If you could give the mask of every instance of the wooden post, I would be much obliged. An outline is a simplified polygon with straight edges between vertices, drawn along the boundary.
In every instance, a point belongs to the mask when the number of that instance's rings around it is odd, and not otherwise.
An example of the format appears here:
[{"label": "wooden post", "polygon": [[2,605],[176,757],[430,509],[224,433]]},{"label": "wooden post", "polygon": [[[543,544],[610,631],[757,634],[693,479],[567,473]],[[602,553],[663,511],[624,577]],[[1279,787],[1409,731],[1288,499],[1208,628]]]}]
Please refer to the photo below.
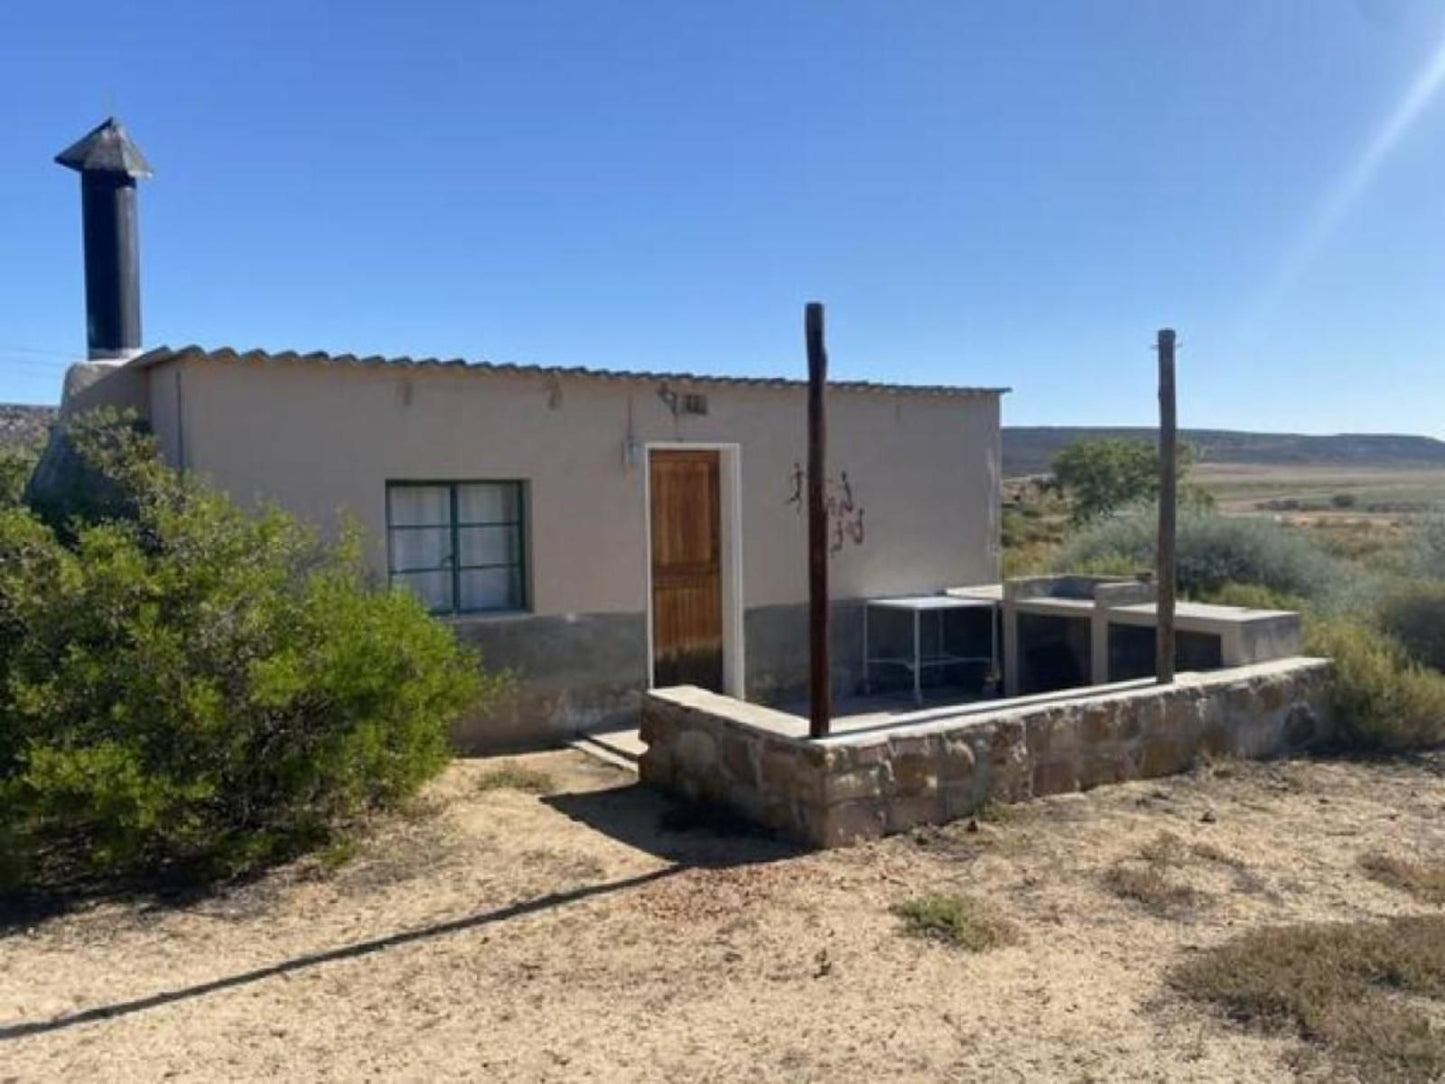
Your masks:
[{"label": "wooden post", "polygon": [[1156,669],[1159,684],[1172,684],[1175,676],[1175,599],[1176,589],[1177,435],[1175,369],[1176,334],[1171,328],[1158,331],[1159,399],[1160,418],[1159,433],[1159,473],[1157,564],[1156,578],[1157,606]]},{"label": "wooden post", "polygon": [[824,310],[821,303],[809,302],[805,309],[805,334],[809,376],[807,403],[808,442],[807,504],[810,628],[810,738],[820,738],[829,735],[832,706],[829,651],[828,557],[826,497],[826,403],[827,359],[824,338]]}]

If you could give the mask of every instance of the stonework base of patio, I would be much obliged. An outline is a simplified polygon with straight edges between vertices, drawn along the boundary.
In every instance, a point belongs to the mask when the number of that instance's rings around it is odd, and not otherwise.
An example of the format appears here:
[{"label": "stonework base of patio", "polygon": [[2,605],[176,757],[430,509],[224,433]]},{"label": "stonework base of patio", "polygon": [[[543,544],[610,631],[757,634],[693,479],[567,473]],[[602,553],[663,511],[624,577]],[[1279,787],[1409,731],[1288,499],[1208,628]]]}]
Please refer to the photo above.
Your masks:
[{"label": "stonework base of patio", "polygon": [[692,800],[724,806],[754,822],[810,846],[834,847],[968,816],[989,802],[1010,802],[1185,771],[1204,757],[1268,758],[1302,751],[1331,737],[1327,690],[1332,667],[1327,660],[1297,657],[1200,674],[1183,674],[1172,686],[1135,682],[946,712],[937,709],[885,725],[862,727],[813,742],[804,719],[688,686],[646,693],[641,710],[641,737],[648,747],[639,764],[642,781]]}]

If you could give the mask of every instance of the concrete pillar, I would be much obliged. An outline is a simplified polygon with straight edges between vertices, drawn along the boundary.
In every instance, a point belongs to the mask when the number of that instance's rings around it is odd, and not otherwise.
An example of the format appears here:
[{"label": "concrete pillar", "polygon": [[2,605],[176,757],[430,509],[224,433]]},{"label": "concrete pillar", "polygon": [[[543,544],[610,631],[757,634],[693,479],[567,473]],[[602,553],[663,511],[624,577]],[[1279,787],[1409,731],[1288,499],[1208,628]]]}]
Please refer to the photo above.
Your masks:
[{"label": "concrete pillar", "polygon": [[1153,602],[1156,598],[1155,586],[1151,583],[1133,582],[1101,583],[1094,588],[1094,607],[1091,617],[1091,684],[1100,685],[1108,683],[1110,658],[1109,643],[1110,611],[1116,607]]},{"label": "concrete pillar", "polygon": [[1020,695],[1021,683],[1021,666],[1017,608],[1014,602],[1006,594],[1002,602],[1004,673],[1004,696],[1011,697]]},{"label": "concrete pillar", "polygon": [[1090,622],[1090,684],[1095,685],[1107,684],[1109,679],[1109,610],[1107,604],[1096,598]]}]

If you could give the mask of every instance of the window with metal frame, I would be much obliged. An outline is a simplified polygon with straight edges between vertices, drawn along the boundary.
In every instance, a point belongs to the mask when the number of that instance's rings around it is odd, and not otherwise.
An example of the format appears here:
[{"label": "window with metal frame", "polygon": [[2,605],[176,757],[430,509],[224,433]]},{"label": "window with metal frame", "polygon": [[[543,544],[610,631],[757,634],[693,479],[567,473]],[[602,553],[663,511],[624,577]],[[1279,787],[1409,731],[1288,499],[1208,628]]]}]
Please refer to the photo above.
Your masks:
[{"label": "window with metal frame", "polygon": [[389,481],[386,488],[389,581],[394,585],[404,586],[418,595],[431,612],[440,614],[519,611],[527,609],[525,514],[525,483],[517,481],[458,482]]}]

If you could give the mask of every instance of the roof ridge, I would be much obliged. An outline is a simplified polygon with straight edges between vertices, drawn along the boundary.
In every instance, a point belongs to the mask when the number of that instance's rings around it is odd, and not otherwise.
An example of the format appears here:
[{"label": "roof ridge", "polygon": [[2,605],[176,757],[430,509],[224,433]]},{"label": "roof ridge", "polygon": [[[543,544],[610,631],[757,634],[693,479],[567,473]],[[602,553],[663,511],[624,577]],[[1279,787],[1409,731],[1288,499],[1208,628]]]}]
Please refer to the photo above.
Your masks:
[{"label": "roof ridge", "polygon": [[[787,388],[806,387],[806,379],[779,376],[771,377],[715,375],[693,373],[613,369],[465,360],[461,358],[358,356],[352,353],[334,354],[324,351],[302,353],[293,350],[271,351],[259,348],[240,350],[227,346],[209,349],[193,343],[175,349],[164,345],[147,350],[128,364],[142,369],[171,361],[196,358],[229,362],[259,361],[286,364],[312,364],[366,367],[394,366],[404,368],[456,368],[478,373],[500,375],[535,375],[627,381],[666,381],[725,386]],[[1012,391],[1007,387],[988,387],[936,384],[928,385],[854,380],[829,380],[829,386],[837,390],[899,394],[950,396],[1002,395]]]}]

